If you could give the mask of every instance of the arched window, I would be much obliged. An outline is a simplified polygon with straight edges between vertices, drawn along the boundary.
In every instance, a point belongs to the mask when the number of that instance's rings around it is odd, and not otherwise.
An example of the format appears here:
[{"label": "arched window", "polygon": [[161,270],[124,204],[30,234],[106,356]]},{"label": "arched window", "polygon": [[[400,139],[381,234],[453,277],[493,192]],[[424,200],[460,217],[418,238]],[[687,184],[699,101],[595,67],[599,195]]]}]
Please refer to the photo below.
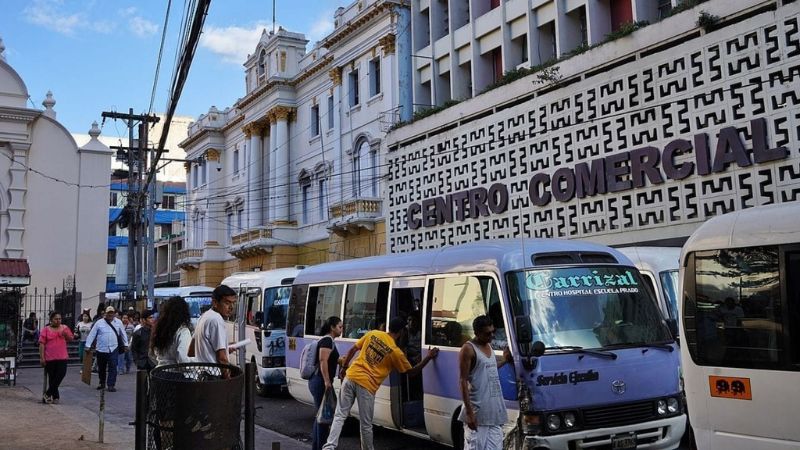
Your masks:
[{"label": "arched window", "polygon": [[366,197],[373,197],[377,196],[377,179],[374,174],[376,166],[375,155],[367,138],[363,137],[357,141],[356,149],[353,153],[353,196],[357,198]]},{"label": "arched window", "polygon": [[266,74],[267,70],[267,58],[266,51],[262,50],[259,56],[258,63],[258,73],[259,77],[260,77]]}]

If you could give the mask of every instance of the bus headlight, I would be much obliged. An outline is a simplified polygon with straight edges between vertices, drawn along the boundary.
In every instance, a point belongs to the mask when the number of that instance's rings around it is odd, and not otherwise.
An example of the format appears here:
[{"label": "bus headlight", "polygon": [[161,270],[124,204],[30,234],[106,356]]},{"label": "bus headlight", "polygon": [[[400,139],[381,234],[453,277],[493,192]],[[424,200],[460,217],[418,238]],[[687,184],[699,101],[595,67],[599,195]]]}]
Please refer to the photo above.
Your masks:
[{"label": "bus headlight", "polygon": [[677,398],[671,397],[667,399],[667,411],[671,414],[677,413],[679,410],[679,403]]},{"label": "bus headlight", "polygon": [[563,414],[563,422],[566,428],[572,428],[576,426],[577,422],[575,414],[571,412],[567,412]]},{"label": "bus headlight", "polygon": [[667,412],[667,401],[662,399],[657,401],[657,414],[660,415],[665,415]]},{"label": "bus headlight", "polygon": [[551,431],[557,431],[561,426],[561,419],[559,415],[557,414],[551,414],[549,415],[548,415],[546,420],[547,426],[547,428]]}]

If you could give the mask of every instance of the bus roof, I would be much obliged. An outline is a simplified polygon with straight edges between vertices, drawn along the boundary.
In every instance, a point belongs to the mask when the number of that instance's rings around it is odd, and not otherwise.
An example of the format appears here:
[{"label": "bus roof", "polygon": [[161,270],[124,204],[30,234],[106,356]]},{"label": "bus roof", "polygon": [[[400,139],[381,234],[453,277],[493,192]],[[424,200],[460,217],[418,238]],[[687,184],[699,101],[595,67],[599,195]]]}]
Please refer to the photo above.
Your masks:
[{"label": "bus roof", "polygon": [[183,297],[193,295],[210,295],[213,291],[214,287],[198,286],[183,286],[179,287],[172,287],[154,288],[154,297],[164,297],[179,296]]},{"label": "bus roof", "polygon": [[655,274],[671,270],[678,270],[679,266],[681,247],[658,247],[636,246],[634,247],[625,247],[617,249],[631,260],[638,269],[650,271]]},{"label": "bus roof", "polygon": [[718,216],[707,221],[694,232],[683,247],[683,255],[695,251],[783,244],[784,243],[800,242],[800,223],[798,219],[800,215],[800,202],[789,202],[787,203],[755,207]]},{"label": "bus roof", "polygon": [[536,254],[549,253],[582,252],[600,252],[609,254],[622,264],[633,265],[626,257],[614,249],[598,244],[575,240],[545,239],[493,239],[435,249],[361,258],[317,265],[306,268],[296,278],[295,283],[304,284],[391,277],[402,277],[421,276],[432,273],[453,273],[471,271],[488,271],[500,273],[534,267],[531,256]]},{"label": "bus roof", "polygon": [[221,284],[225,284],[234,289],[238,289],[240,285],[245,284],[249,287],[257,287],[264,289],[271,287],[281,286],[283,280],[295,278],[303,269],[303,266],[295,266],[297,267],[283,268],[265,271],[236,272],[224,279]]}]

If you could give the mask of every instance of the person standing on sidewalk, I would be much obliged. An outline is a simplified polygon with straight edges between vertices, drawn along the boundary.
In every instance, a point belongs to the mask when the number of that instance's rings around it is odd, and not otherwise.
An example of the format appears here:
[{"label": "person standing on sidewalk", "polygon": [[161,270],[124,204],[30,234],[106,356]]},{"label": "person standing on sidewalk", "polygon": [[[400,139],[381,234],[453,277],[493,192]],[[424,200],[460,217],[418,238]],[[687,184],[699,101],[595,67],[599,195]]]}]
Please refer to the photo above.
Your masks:
[{"label": "person standing on sidewalk", "polygon": [[60,400],[59,387],[66,374],[68,358],[67,345],[67,341],[72,341],[74,336],[69,327],[61,324],[61,315],[57,312],[51,312],[49,315],[50,322],[48,326],[44,328],[39,336],[39,341],[40,363],[44,367],[48,377],[49,385],[42,402],[58,404]]},{"label": "person standing on sidewalk", "polygon": [[81,321],[77,324],[75,328],[79,337],[79,345],[78,352],[79,360],[82,364],[84,354],[86,341],[93,325],[89,313],[85,312],[81,316]]},{"label": "person standing on sidewalk", "polygon": [[128,344],[127,337],[123,328],[121,321],[114,316],[116,312],[113,306],[108,306],[105,310],[105,317],[97,321],[91,331],[87,339],[86,346],[96,351],[98,368],[99,382],[97,389],[101,390],[107,387],[109,392],[116,392],[115,384],[116,384],[119,345],[123,345],[123,351],[127,351]]},{"label": "person standing on sidewalk", "polygon": [[154,320],[150,311],[144,311],[140,317],[140,328],[133,332],[131,343],[130,352],[138,370],[145,370],[149,373],[155,366],[156,362],[154,356],[151,351],[150,346],[152,331]]},{"label": "person standing on sidewalk", "polygon": [[480,315],[473,320],[474,337],[462,346],[459,355],[460,388],[463,402],[459,418],[464,424],[464,450],[503,450],[503,425],[507,422],[508,417],[502,394],[498,368],[513,360],[507,346],[503,351],[503,359],[498,361],[491,346],[495,336],[495,327],[490,316]]},{"label": "person standing on sidewalk", "polygon": [[[125,374],[129,373],[134,361],[131,352],[119,353],[118,362],[118,374]],[[132,322],[131,314],[122,314],[122,324],[129,343],[131,341],[135,327]]]},{"label": "person standing on sidewalk", "polygon": [[[361,449],[366,450],[373,450],[373,436],[372,423],[374,412],[375,394],[383,381],[393,369],[412,377],[419,374],[429,361],[436,358],[439,352],[438,348],[431,348],[426,356],[416,365],[412,367],[402,350],[395,343],[401,336],[407,322],[398,316],[390,321],[388,333],[378,330],[370,331],[357,341],[345,356],[339,378],[344,378],[336,411],[328,440],[322,449],[331,450],[336,449],[343,424],[350,412],[354,402],[358,401],[358,406],[361,436]],[[351,367],[347,368],[350,361],[358,350],[360,354]]]},{"label": "person standing on sidewalk", "polygon": [[[205,363],[229,364],[228,353],[233,350],[228,344],[225,320],[232,312],[237,300],[237,293],[227,285],[219,285],[212,293],[212,302],[211,309],[202,314],[195,329],[194,335],[188,350],[188,355],[196,358],[196,362]],[[225,379],[230,376],[228,370],[223,370],[220,375]]]},{"label": "person standing on sidewalk", "polygon": [[152,347],[157,359],[156,367],[171,364],[188,363],[192,361],[188,356],[188,351],[192,338],[189,328],[191,317],[188,305],[180,296],[170,297],[164,304],[162,312],[156,325],[151,342]]}]

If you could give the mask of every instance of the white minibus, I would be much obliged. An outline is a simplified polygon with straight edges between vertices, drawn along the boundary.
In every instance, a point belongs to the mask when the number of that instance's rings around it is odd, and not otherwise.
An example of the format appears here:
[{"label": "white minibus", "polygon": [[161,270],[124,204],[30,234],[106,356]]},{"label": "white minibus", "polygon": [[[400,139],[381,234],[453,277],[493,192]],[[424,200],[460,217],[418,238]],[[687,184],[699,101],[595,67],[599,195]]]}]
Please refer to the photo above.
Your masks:
[{"label": "white minibus", "polygon": [[420,349],[423,357],[431,346],[441,351],[416,379],[393,373],[384,382],[375,395],[374,424],[457,447],[463,444],[463,424],[457,420],[462,402],[459,388],[458,357],[461,346],[474,336],[471,322],[479,315],[489,315],[496,330],[492,345],[498,357],[507,345],[514,356],[514,363],[501,366],[499,376],[509,419],[505,427],[507,448],[524,449],[677,449],[686,424],[679,373],[679,353],[674,337],[643,278],[629,259],[614,249],[591,243],[550,239],[498,240],[329,263],[307,268],[295,277],[289,306],[287,364],[287,379],[290,395],[304,403],[313,403],[307,380],[301,379],[299,367],[303,349],[319,339],[321,324],[332,315],[343,319],[343,335],[335,341],[342,356],[369,330],[382,329],[392,317],[419,318],[420,332],[408,331],[408,350]]},{"label": "white minibus", "polygon": [[[286,317],[292,282],[304,266],[291,267],[266,271],[237,272],[224,279],[222,283],[237,291],[239,299],[235,314],[228,319],[228,334],[232,341],[250,340],[249,344],[239,351],[246,351],[244,360],[257,363],[256,389],[259,395],[265,395],[271,391],[283,389],[286,385],[285,364]],[[244,335],[239,334],[243,324]]]},{"label": "white minibus", "polygon": [[154,295],[153,303],[155,311],[160,311],[160,305],[171,297],[176,296],[183,298],[189,307],[192,328],[194,327],[199,319],[200,315],[211,305],[213,287],[199,286],[183,286],[181,287],[174,287],[154,288]]},{"label": "white minibus", "polygon": [[756,207],[712,218],[697,229],[685,244],[681,257],[680,282],[682,287],[681,304],[682,365],[689,413],[698,449],[763,450],[800,449],[800,430],[796,414],[800,393],[795,382],[800,382],[800,201],[785,204]]}]

